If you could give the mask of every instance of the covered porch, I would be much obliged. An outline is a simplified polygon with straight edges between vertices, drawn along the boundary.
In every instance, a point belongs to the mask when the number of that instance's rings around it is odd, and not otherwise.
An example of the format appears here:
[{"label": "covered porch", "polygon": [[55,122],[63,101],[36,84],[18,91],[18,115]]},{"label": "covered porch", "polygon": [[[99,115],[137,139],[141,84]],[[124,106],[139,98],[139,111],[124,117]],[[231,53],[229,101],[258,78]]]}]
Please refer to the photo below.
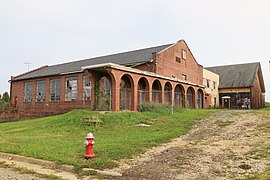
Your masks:
[{"label": "covered porch", "polygon": [[159,103],[171,105],[172,107],[187,108],[204,108],[204,86],[173,77],[168,77],[150,72],[111,63],[105,63],[91,66],[83,67],[82,70],[88,72],[89,78],[92,84],[90,108],[94,110],[115,111],[119,111],[126,110],[135,111],[139,110],[141,105],[145,103]]}]

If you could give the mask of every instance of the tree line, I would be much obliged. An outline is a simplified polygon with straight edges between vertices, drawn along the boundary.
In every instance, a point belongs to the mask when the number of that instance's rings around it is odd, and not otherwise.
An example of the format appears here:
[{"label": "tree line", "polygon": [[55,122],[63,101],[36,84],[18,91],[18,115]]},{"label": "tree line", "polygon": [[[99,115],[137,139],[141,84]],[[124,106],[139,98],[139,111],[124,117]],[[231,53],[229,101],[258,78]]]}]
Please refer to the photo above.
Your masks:
[{"label": "tree line", "polygon": [[9,103],[10,99],[10,97],[8,92],[5,92],[5,94],[4,92],[2,96],[0,93],[0,110],[4,109]]}]

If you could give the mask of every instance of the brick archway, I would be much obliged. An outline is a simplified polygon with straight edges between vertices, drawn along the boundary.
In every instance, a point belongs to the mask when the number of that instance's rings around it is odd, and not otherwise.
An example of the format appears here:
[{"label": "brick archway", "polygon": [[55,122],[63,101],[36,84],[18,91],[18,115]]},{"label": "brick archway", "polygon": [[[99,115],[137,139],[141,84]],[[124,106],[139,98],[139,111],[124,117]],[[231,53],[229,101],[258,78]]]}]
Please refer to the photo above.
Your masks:
[{"label": "brick archway", "polygon": [[204,102],[204,98],[202,89],[198,89],[197,96],[197,105],[198,109],[202,109],[203,107]]},{"label": "brick archway", "polygon": [[174,102],[175,107],[184,108],[185,106],[185,91],[183,86],[179,84],[177,84],[175,88],[174,97],[175,104]]},{"label": "brick archway", "polygon": [[187,108],[193,109],[194,107],[195,109],[195,92],[193,87],[189,87],[187,90]]},{"label": "brick archway", "polygon": [[167,104],[171,104],[172,102],[172,86],[170,82],[166,82],[164,88],[164,103]]},{"label": "brick archway", "polygon": [[137,105],[138,103],[138,108],[144,103],[150,102],[149,101],[149,84],[148,80],[144,77],[141,77],[138,82],[138,89],[137,87],[138,94],[137,98],[138,102]]},{"label": "brick archway", "polygon": [[127,74],[126,74],[122,76],[120,82],[120,110],[132,110],[133,102],[133,88],[134,90],[133,80],[131,76]]},{"label": "brick archway", "polygon": [[160,81],[156,79],[156,80],[153,81],[152,86],[152,102],[158,104],[158,103],[162,103],[162,87]]}]

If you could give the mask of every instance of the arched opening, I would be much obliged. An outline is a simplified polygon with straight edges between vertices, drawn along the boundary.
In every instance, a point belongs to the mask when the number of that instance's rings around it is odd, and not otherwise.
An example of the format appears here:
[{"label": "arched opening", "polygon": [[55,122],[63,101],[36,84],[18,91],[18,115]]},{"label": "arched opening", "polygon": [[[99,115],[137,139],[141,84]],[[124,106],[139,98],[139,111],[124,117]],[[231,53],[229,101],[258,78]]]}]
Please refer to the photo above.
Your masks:
[{"label": "arched opening", "polygon": [[99,95],[95,97],[98,97],[97,101],[99,102],[98,105],[97,110],[109,111],[111,110],[112,102],[112,90],[111,79],[109,75],[108,75],[100,78],[99,83]]},{"label": "arched opening", "polygon": [[198,91],[198,95],[197,99],[198,109],[202,109],[203,107],[203,98],[204,100],[203,96],[203,92],[200,88]]},{"label": "arched opening", "polygon": [[155,80],[152,85],[152,102],[157,104],[162,102],[162,92],[161,83],[157,80]]},{"label": "arched opening", "polygon": [[138,102],[138,107],[139,109],[141,105],[145,103],[149,102],[149,86],[148,82],[146,78],[140,78],[138,82],[138,98],[137,96]]},{"label": "arched opening", "polygon": [[164,89],[164,103],[167,104],[171,104],[172,94],[172,87],[170,83],[168,82],[166,82]]},{"label": "arched opening", "polygon": [[189,87],[187,91],[187,108],[195,108],[195,93],[193,88],[191,87]]},{"label": "arched opening", "polygon": [[175,103],[175,107],[182,108],[186,107],[185,106],[185,97],[184,88],[180,85],[178,84],[175,88],[175,97],[174,99]]},{"label": "arched opening", "polygon": [[132,89],[132,85],[130,77],[127,75],[123,75],[125,76],[122,76],[120,84],[120,110],[131,110],[132,108],[132,96],[133,98]]}]

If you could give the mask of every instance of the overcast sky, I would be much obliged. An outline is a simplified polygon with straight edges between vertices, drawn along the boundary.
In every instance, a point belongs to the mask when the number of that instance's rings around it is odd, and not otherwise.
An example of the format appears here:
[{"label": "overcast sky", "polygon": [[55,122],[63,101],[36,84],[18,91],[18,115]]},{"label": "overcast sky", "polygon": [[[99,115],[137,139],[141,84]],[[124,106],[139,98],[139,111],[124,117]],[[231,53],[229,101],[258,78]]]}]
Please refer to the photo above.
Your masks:
[{"label": "overcast sky", "polygon": [[267,100],[270,101],[269,87],[270,33],[270,0],[138,0],[134,1],[122,0],[0,0],[0,73],[0,94],[9,90],[9,82],[10,76],[19,74],[28,71],[25,62],[31,62],[30,70],[45,65],[51,65],[76,60],[149,47],[175,42],[182,38],[186,41],[197,61],[205,67],[210,66],[254,62],[260,61],[263,69],[265,84],[267,88]]}]

